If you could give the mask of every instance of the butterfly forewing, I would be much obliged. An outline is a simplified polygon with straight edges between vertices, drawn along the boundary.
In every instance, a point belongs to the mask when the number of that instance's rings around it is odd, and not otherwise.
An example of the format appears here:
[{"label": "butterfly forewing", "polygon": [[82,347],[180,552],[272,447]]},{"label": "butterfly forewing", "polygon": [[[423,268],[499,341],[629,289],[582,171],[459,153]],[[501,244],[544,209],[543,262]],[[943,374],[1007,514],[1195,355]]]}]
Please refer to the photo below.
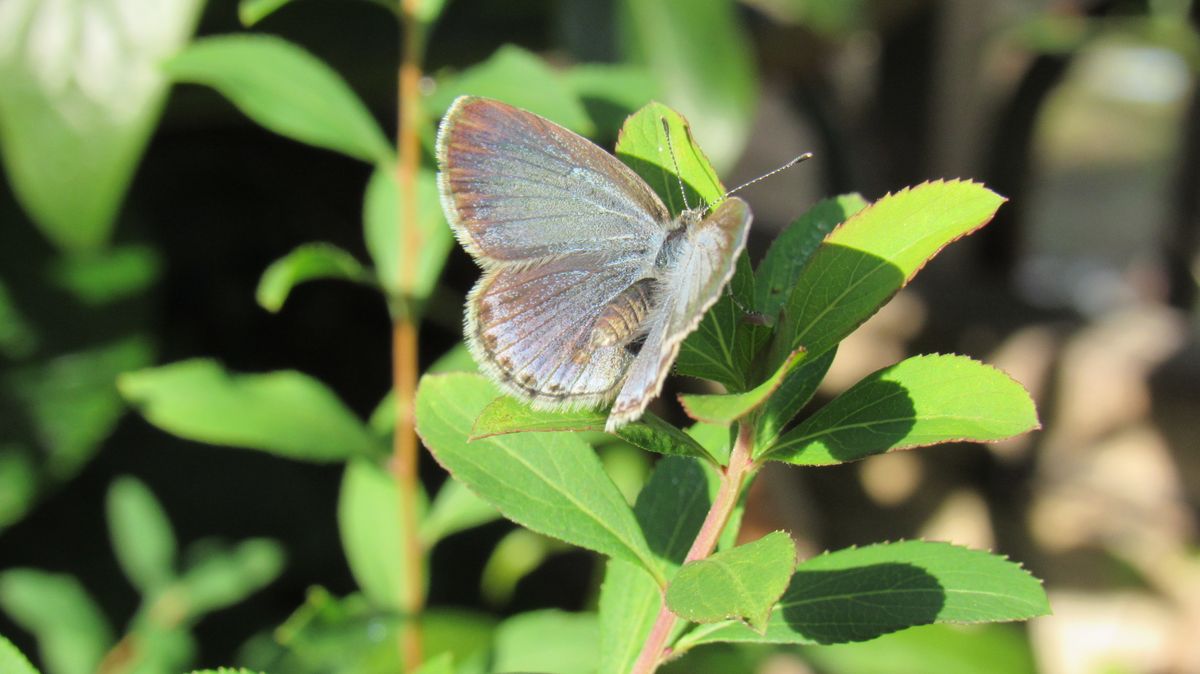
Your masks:
[{"label": "butterfly forewing", "polygon": [[450,108],[440,129],[436,148],[440,164],[439,183],[443,206],[460,242],[485,267],[595,251],[618,253],[646,250],[660,242],[670,218],[660,199],[631,169],[589,141],[532,113],[493,100],[461,96]]},{"label": "butterfly forewing", "polygon": [[664,291],[656,312],[650,319],[650,330],[642,349],[630,367],[628,375],[613,405],[607,425],[612,430],[640,417],[649,401],[658,395],[683,339],[696,328],[706,311],[715,303],[734,272],[737,258],[744,246],[752,216],[747,203],[735,197],[723,201],[710,215],[688,231],[673,259],[668,261],[662,284]]}]

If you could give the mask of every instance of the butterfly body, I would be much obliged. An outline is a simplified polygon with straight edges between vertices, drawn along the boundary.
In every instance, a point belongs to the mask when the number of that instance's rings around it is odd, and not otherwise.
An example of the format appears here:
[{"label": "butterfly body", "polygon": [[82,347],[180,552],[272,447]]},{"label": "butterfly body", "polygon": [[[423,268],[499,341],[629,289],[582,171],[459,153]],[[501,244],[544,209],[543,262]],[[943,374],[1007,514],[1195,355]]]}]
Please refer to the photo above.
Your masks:
[{"label": "butterfly body", "polygon": [[505,391],[530,402],[535,408],[557,410],[596,407],[613,402],[607,425],[610,431],[637,418],[657,394],[684,337],[694,329],[730,278],[752,217],[746,203],[736,198],[724,199],[714,210],[692,209],[672,218],[660,199],[636,173],[596,145],[534,114],[489,99],[461,97],[449,110],[438,133],[439,185],[444,209],[459,241],[485,271],[468,296],[464,335],[475,360]]}]

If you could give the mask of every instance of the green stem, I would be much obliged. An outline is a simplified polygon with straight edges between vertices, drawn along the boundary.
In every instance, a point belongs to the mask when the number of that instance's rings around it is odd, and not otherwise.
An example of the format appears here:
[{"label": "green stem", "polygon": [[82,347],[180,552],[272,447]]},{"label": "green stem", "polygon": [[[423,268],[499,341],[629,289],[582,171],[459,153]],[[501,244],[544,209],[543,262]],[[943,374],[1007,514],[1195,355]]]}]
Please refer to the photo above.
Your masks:
[{"label": "green stem", "polygon": [[[687,555],[685,563],[707,558],[714,550],[739,500],[747,477],[753,472],[754,464],[751,456],[754,440],[754,428],[752,424],[743,423],[739,425],[738,436],[731,453],[728,467],[723,472],[717,494]],[[671,658],[672,654],[667,644],[679,619],[667,606],[664,590],[661,598],[660,611],[632,670],[632,674],[653,674],[662,663]]]}]

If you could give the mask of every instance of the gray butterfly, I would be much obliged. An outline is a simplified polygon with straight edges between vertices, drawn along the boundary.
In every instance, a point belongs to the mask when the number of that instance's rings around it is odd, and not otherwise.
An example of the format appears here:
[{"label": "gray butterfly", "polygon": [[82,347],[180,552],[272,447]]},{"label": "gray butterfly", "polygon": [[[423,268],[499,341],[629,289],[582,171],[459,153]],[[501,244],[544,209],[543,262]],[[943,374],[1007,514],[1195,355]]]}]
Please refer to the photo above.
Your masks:
[{"label": "gray butterfly", "polygon": [[625,164],[589,141],[537,115],[494,100],[460,96],[445,115],[438,133],[439,186],[443,208],[458,240],[485,271],[467,298],[465,339],[478,364],[505,391],[543,410],[594,408],[613,402],[605,427],[611,431],[640,417],[651,399],[656,397],[685,337],[694,330],[732,276],[752,218],[748,205],[739,198],[725,198],[707,216],[708,208],[689,209],[674,219],[652,189]]}]

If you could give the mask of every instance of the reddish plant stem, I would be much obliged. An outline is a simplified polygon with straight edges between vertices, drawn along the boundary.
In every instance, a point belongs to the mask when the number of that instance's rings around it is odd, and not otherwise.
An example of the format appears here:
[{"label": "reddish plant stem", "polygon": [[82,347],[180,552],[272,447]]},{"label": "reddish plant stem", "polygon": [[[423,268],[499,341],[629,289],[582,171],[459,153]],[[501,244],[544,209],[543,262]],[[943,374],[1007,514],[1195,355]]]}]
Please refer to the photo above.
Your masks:
[{"label": "reddish plant stem", "polygon": [[405,672],[417,671],[422,661],[421,615],[424,607],[424,557],[417,518],[419,495],[419,443],[415,430],[414,405],[418,374],[418,332],[408,294],[414,283],[414,273],[422,245],[420,229],[417,178],[420,157],[419,146],[421,60],[424,47],[424,25],[417,19],[417,0],[401,0],[402,54],[398,77],[397,178],[400,204],[398,225],[402,234],[398,253],[399,291],[406,296],[393,299],[393,385],[396,419],[391,467],[397,486],[403,559],[397,561],[404,570],[400,604],[404,614],[397,639]]},{"label": "reddish plant stem", "polygon": [[[716,497],[685,559],[685,563],[707,558],[714,550],[740,497],[747,475],[751,472],[753,465],[751,454],[754,436],[753,426],[743,422],[739,427],[738,436],[731,453],[728,467],[724,470]],[[651,674],[671,655],[666,645],[679,618],[668,608],[664,592],[659,613],[630,674]]]}]

